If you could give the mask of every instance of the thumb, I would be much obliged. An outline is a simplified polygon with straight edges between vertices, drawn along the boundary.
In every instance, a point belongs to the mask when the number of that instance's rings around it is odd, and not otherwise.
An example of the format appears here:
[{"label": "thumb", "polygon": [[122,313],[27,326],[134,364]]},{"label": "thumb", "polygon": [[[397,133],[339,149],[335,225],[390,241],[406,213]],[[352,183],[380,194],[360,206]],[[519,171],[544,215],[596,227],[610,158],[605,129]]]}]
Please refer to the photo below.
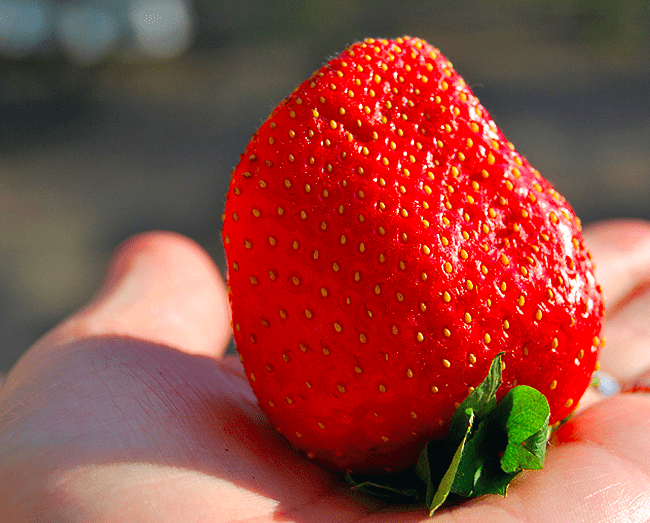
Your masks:
[{"label": "thumb", "polygon": [[173,347],[188,353],[213,357],[222,355],[225,351],[230,335],[228,302],[225,286],[218,270],[209,256],[201,247],[188,238],[170,232],[150,232],[137,235],[124,242],[114,253],[102,286],[90,303],[69,318],[36,345],[52,347],[92,336],[112,335],[127,336]]}]

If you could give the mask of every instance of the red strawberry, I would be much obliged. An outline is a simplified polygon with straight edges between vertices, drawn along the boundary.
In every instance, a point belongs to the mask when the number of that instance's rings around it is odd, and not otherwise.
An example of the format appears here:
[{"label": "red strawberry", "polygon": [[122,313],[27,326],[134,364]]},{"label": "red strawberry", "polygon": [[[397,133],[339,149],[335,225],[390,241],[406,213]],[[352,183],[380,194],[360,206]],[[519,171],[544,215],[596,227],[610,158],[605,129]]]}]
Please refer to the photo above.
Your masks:
[{"label": "red strawberry", "polygon": [[516,385],[530,385],[546,395],[554,424],[570,416],[588,385],[597,361],[603,304],[590,257],[583,244],[580,223],[569,205],[508,142],[462,79],[438,50],[418,38],[369,40],[352,45],[302,84],[274,110],[253,137],[232,176],[223,227],[235,340],[252,387],[269,419],[289,441],[319,462],[343,470],[403,469],[414,462],[426,441],[444,437],[456,406],[483,380],[494,357],[503,350],[504,372],[500,397]]}]

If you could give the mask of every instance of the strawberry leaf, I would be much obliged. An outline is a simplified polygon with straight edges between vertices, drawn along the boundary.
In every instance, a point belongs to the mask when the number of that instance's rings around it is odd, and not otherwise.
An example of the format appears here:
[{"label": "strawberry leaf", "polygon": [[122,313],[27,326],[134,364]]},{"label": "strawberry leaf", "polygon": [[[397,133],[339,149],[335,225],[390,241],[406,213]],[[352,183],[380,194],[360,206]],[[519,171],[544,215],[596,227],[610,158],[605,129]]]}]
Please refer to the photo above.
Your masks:
[{"label": "strawberry leaf", "polygon": [[[511,389],[497,406],[496,393],[501,382],[501,353],[493,361],[485,379],[459,407],[452,417],[448,442],[456,449],[450,464],[436,485],[436,474],[431,471],[422,475],[429,478],[428,491],[435,489],[434,495],[426,497],[431,515],[435,512],[450,494],[468,498],[491,494],[505,495],[508,484],[523,469],[542,469],[549,432],[548,424],[550,411],[546,398],[536,389],[526,386],[518,386]],[[430,457],[432,443],[424,451]]]},{"label": "strawberry leaf", "polygon": [[373,476],[348,473],[345,478],[355,491],[364,493],[376,498],[393,503],[412,503],[424,500],[425,491],[425,487],[420,478],[415,475],[411,469],[407,471],[383,476],[379,478]]},{"label": "strawberry leaf", "polygon": [[411,470],[390,476],[373,478],[348,475],[346,479],[356,489],[388,501],[425,501],[431,515],[448,500],[477,497],[488,494],[497,494],[505,496],[508,485],[517,474],[525,469],[537,470],[543,467],[545,453],[550,431],[549,427],[550,409],[545,396],[530,386],[517,386],[510,390],[498,404],[496,394],[501,382],[501,354],[496,356],[485,379],[459,406],[452,417],[448,437],[442,441],[432,441],[426,444],[415,467]]},{"label": "strawberry leaf", "polygon": [[418,464],[418,474],[425,482],[427,486],[426,499],[426,503],[429,508],[430,516],[445,502],[455,483],[462,458],[463,459],[465,448],[465,444],[473,426],[475,418],[471,409],[468,409],[468,420],[466,432],[456,450],[452,458],[451,464],[436,487],[431,474],[430,462],[428,458],[431,445],[427,445],[421,456],[420,462]]},{"label": "strawberry leaf", "polygon": [[[450,493],[465,497],[474,497],[487,493],[501,493],[511,478],[504,475],[499,463],[499,455],[506,446],[501,430],[490,429],[490,416],[497,406],[496,393],[501,383],[501,352],[493,361],[486,377],[482,383],[472,391],[456,410],[451,420],[448,439],[443,442],[430,442],[425,449],[427,455],[444,455],[444,447],[451,445],[455,450],[450,464],[442,476],[442,480],[438,480],[440,472],[432,470],[420,474],[428,479],[428,493],[427,502],[431,515],[445,501]],[[429,459],[427,463],[431,464],[433,460]]]},{"label": "strawberry leaf", "polygon": [[499,353],[494,359],[486,377],[481,384],[476,387],[460,405],[452,418],[452,423],[454,423],[455,418],[459,416],[459,410],[464,412],[468,409],[472,409],[475,415],[480,419],[491,412],[497,405],[496,393],[501,384],[501,364],[502,366],[501,356],[505,353]]},{"label": "strawberry leaf", "polygon": [[508,437],[508,444],[501,459],[501,467],[506,472],[515,473],[523,469],[539,470],[543,468],[546,445],[549,435],[548,423],[550,415],[550,410],[545,397],[534,388],[526,386],[519,386],[512,389],[501,402],[495,412],[495,417],[502,416],[503,423],[502,427],[506,430]]}]

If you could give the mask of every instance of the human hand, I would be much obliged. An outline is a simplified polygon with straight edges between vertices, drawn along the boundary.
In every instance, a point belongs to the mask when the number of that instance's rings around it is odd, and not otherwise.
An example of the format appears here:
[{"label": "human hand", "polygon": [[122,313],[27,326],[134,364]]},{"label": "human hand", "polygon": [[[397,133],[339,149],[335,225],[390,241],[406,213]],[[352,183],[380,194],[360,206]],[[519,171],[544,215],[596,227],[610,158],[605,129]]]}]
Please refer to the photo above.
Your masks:
[{"label": "human hand", "polygon": [[[351,492],[340,477],[320,468],[290,448],[261,413],[236,357],[223,356],[229,339],[227,298],[221,278],[208,256],[191,241],[170,233],[147,233],[127,241],[115,254],[102,289],[89,304],[38,341],[9,373],[0,392],[0,521],[110,522],[289,521],[300,522],[428,522],[422,507],[387,507]],[[494,495],[438,511],[432,521],[449,522],[647,522],[650,514],[650,394],[620,394],[604,399],[592,388],[584,398],[578,415],[556,432],[542,472],[523,472],[511,483],[506,499]],[[602,368],[624,382],[650,368],[650,330],[647,325],[650,303],[650,223],[615,220],[590,227],[584,236],[593,253],[609,311],[605,332],[608,342],[602,354]]]}]

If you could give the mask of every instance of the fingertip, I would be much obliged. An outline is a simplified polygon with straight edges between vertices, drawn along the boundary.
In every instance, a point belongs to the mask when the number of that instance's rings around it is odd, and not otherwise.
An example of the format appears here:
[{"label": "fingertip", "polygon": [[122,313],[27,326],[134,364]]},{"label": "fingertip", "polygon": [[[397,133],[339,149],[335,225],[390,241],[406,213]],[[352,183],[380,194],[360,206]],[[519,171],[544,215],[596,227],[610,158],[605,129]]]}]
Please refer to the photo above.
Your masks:
[{"label": "fingertip", "polygon": [[194,240],[181,234],[170,231],[147,231],[132,236],[123,241],[115,250],[109,260],[104,280],[97,294],[108,291],[126,275],[131,271],[136,264],[141,262],[169,266],[175,262],[194,260],[191,262],[211,273],[216,270],[216,274],[220,275],[212,259],[204,249]]},{"label": "fingertip", "polygon": [[190,353],[213,356],[222,355],[230,337],[229,309],[225,285],[217,267],[207,252],[198,243],[187,237],[173,232],[155,231],[138,234],[124,241],[116,250],[110,260],[103,283],[90,303],[61,326],[62,333],[77,339],[84,336],[113,335],[131,336],[162,344],[174,346]]}]

